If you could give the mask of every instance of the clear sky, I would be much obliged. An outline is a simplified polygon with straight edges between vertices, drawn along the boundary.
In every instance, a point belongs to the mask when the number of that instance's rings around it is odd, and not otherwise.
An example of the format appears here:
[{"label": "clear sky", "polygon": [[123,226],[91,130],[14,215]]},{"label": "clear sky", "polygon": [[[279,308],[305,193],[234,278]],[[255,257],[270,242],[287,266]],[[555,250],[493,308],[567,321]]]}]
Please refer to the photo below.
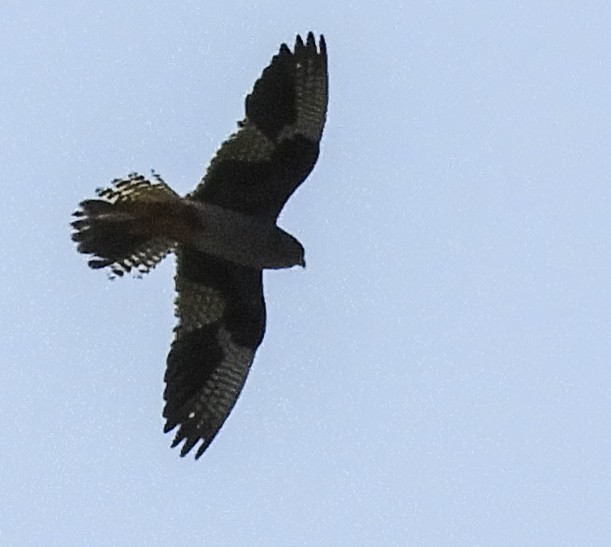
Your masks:
[{"label": "clear sky", "polygon": [[[1,237],[0,476],[0,545],[13,546],[361,545],[472,546],[611,545],[611,4],[604,1],[312,2],[52,2],[3,0],[0,12],[0,215]],[[70,212],[97,187],[135,170],[147,174],[154,168],[181,194],[197,184],[212,154],[243,115],[243,99],[280,44],[310,30],[326,35],[330,59],[330,106],[320,159],[312,175],[291,199],[279,222],[306,246],[308,268],[266,273],[267,333],[239,402],[208,452],[197,462],[170,449],[171,436],[162,434],[162,379],[173,328],[173,258],[142,279],[110,280],[88,268],[70,240]]]}]

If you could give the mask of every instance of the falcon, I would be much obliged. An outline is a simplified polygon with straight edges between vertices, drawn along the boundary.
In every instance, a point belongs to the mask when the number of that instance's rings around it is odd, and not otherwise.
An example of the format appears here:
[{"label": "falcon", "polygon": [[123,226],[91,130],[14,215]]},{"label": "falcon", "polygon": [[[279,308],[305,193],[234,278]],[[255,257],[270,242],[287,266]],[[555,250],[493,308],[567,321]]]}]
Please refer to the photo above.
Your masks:
[{"label": "falcon", "polygon": [[132,271],[138,275],[147,273],[169,253],[176,254],[176,325],[165,372],[164,432],[176,431],[172,447],[180,446],[181,457],[196,447],[195,458],[199,459],[212,442],[236,403],[265,332],[266,312],[262,281],[262,270],[305,266],[304,249],[298,240],[277,226],[278,217],[286,201],[311,172],[319,156],[319,146],[325,123],[328,99],[327,51],[324,37],[309,32],[305,41],[298,34],[292,50],[283,43],[245,99],[245,115],[235,132],[219,148],[197,188],[183,199],[154,172],[149,179],[135,173],[113,181],[109,187],[96,190],[96,198],[82,201],[74,215],[72,237],[80,253],[91,255],[87,264],[94,269],[107,268],[113,278]]}]

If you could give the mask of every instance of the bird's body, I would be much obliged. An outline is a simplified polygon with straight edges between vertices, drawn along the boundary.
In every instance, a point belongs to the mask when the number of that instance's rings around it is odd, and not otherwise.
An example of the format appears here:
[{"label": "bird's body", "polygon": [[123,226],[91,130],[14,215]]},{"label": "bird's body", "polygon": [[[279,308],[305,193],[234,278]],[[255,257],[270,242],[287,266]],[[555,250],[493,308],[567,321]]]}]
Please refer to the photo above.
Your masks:
[{"label": "bird's body", "polygon": [[216,435],[237,400],[265,330],[265,306],[262,287],[262,270],[284,268],[305,264],[303,247],[296,239],[276,225],[277,217],[289,197],[307,176],[316,162],[326,115],[328,88],[326,45],[322,35],[318,45],[310,32],[305,43],[298,35],[293,53],[284,43],[245,100],[246,116],[235,133],[223,144],[213,159],[203,180],[191,194],[182,199],[156,174],[152,182],[137,174],[113,181],[111,188],[97,190],[97,198],[83,201],[75,216],[73,237],[80,252],[93,255],[88,264],[93,268],[109,267],[116,276],[134,269],[146,273],[171,251],[177,255],[176,291],[176,313],[179,320],[167,362],[164,416],[166,420],[165,432],[178,427],[173,447],[182,443],[181,456],[200,443],[195,457],[200,457]]}]

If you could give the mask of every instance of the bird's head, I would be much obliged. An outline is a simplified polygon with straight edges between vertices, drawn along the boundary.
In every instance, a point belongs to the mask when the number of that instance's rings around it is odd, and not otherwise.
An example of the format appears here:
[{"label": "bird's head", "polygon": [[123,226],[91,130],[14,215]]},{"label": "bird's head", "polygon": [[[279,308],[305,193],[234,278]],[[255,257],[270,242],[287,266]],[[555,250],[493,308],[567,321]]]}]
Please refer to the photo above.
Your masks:
[{"label": "bird's head", "polygon": [[275,240],[275,252],[277,259],[277,268],[290,268],[294,266],[300,266],[305,268],[306,264],[305,259],[305,250],[301,243],[294,237],[290,234],[279,228],[277,228]]}]

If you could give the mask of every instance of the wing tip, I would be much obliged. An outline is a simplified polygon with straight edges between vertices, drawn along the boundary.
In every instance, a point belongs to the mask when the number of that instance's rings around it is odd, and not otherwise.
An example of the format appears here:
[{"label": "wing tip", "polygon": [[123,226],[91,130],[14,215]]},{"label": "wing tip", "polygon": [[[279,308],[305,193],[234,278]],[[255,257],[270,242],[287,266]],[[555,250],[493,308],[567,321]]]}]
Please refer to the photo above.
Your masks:
[{"label": "wing tip", "polygon": [[323,34],[321,34],[319,40],[319,48],[320,54],[326,56],[327,51],[326,42],[325,38]]},{"label": "wing tip", "polygon": [[164,435],[178,427],[170,446],[173,449],[180,446],[180,457],[184,458],[200,443],[195,453],[195,460],[199,459],[207,449],[216,435],[216,432],[208,436],[194,428],[189,426],[188,420],[182,420],[179,415],[174,415],[171,419],[167,414],[167,406],[164,411],[164,415],[166,422],[163,428]]},{"label": "wing tip", "polygon": [[[296,35],[294,48],[294,52],[297,53],[301,50],[306,50],[320,55],[321,56],[326,57],[327,50],[325,38],[323,34],[319,34],[318,44],[317,45],[316,37],[313,31],[308,31],[305,41],[299,33]],[[280,48],[281,53],[290,53],[290,49],[285,42],[283,43]]]},{"label": "wing tip", "polygon": [[[197,444],[201,442],[194,455],[195,460],[198,460],[204,453],[210,445],[214,435],[210,439],[206,439],[198,435],[192,436],[186,434],[179,429],[170,445],[172,449],[177,447],[183,443],[180,447],[180,457],[183,458],[189,455],[190,452],[195,448]],[[179,424],[172,424],[169,421],[164,428],[164,434],[170,431]]]}]

